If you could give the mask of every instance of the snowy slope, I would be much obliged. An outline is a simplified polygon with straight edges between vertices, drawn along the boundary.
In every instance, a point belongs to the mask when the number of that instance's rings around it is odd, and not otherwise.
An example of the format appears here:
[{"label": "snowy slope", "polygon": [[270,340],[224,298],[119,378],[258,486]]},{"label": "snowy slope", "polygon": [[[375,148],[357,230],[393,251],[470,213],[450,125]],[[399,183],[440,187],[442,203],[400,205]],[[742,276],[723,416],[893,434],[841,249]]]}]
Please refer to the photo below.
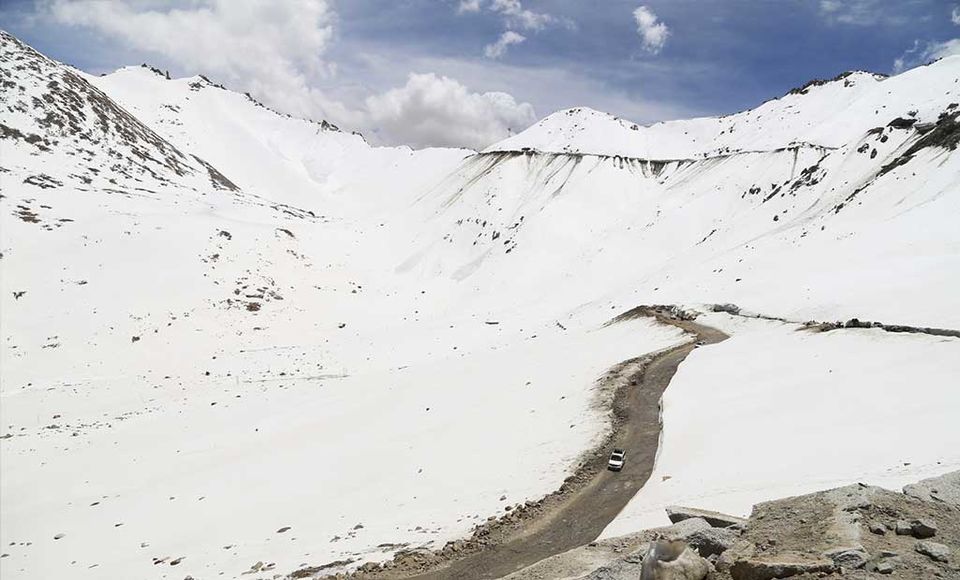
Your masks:
[{"label": "snowy slope", "polygon": [[[2,526],[3,578],[215,576],[238,577],[258,560],[276,565],[255,578],[338,560],[382,560],[402,546],[439,546],[511,504],[554,491],[608,427],[607,393],[595,382],[610,365],[688,339],[642,321],[604,327],[609,317],[642,303],[738,303],[753,310],[799,319],[860,318],[939,327],[960,327],[955,290],[960,284],[960,238],[953,218],[960,209],[960,159],[955,150],[960,59],[950,59],[885,80],[859,73],[792,94],[740,115],[639,127],[593,112],[562,113],[484,152],[369,147],[359,136],[279,114],[199,77],[171,80],[141,66],[94,78],[45,59],[4,34],[0,231]],[[803,487],[869,475],[857,464],[842,472],[787,473],[730,497],[739,505],[784,487],[786,478]],[[916,341],[890,371],[909,377],[920,364],[950,370],[953,343]],[[721,361],[697,354],[695,379],[755,356],[734,337]],[[956,401],[931,389],[928,404],[938,420],[957,412]],[[782,341],[774,367],[787,368],[808,345]],[[886,353],[885,347],[833,340],[837,353]],[[687,444],[663,449],[662,466],[682,464]],[[945,465],[957,459],[946,439],[928,451]],[[729,474],[710,483],[718,505],[725,505]],[[743,397],[725,398],[731,417],[751,412]],[[676,403],[675,423],[696,417],[696,409]],[[50,110],[75,125],[69,131],[47,123]],[[925,458],[914,471],[936,471]],[[712,466],[703,462],[686,485]]]},{"label": "snowy slope", "polygon": [[378,209],[387,213],[398,205],[407,203],[411,194],[450,170],[470,152],[456,149],[430,149],[414,151],[407,147],[370,147],[360,135],[347,133],[325,122],[313,122],[283,115],[265,107],[250,97],[227,90],[202,77],[169,79],[157,70],[142,66],[124,68],[105,76],[86,76],[90,82],[101,89],[168,140],[209,160],[244,190],[281,202],[299,206],[327,216],[347,212],[356,205],[367,211]]},{"label": "snowy slope", "polygon": [[[663,398],[664,427],[658,461],[649,481],[602,535],[612,537],[669,523],[664,508],[671,505],[694,506],[747,517],[756,502],[798,495],[856,481],[898,490],[919,476],[942,473],[960,468],[960,431],[955,424],[960,401],[955,379],[960,371],[960,339],[903,334],[892,335],[877,329],[855,329],[816,334],[782,323],[738,320],[720,314],[706,317],[706,322],[735,335],[715,347],[698,350],[684,362]],[[803,474],[796,478],[783,478],[783,474]]]},{"label": "snowy slope", "polygon": [[[481,289],[500,279],[509,279],[517,295],[537,302],[544,291],[566,293],[565,304],[598,301],[624,309],[638,303],[733,301],[759,311],[799,318],[867,318],[922,325],[960,327],[956,298],[960,260],[953,218],[960,204],[960,157],[955,153],[960,97],[960,58],[952,58],[882,81],[869,80],[871,91],[863,96],[870,117],[867,127],[839,141],[849,122],[845,110],[831,117],[821,110],[818,91],[856,91],[841,79],[780,100],[797,109],[804,99],[812,98],[819,129],[837,128],[827,147],[802,144],[764,151],[752,140],[737,145],[751,151],[726,153],[705,158],[666,159],[691,156],[695,151],[669,152],[671,139],[658,139],[668,153],[647,156],[654,160],[583,153],[542,153],[552,148],[537,126],[470,159],[426,197],[425,220],[431,225],[401,268],[429,275],[444,275]],[[876,85],[903,89],[891,95],[879,121],[874,114]],[[561,133],[570,134],[581,121],[563,114],[544,121],[565,120]],[[597,131],[618,137],[609,124],[599,123]],[[572,150],[597,144],[573,139]],[[515,144],[533,147],[531,151],[509,151]],[[801,139],[782,133],[783,144]],[[783,103],[771,100],[760,109]]]},{"label": "snowy slope", "polygon": [[[275,563],[265,576],[337,560],[379,560],[403,546],[440,546],[506,506],[551,492],[577,465],[580,453],[606,434],[610,393],[595,382],[613,363],[686,340],[675,331],[640,322],[622,329],[583,325],[562,329],[554,319],[537,319],[506,300],[482,310],[465,308],[455,286],[444,280],[397,279],[389,274],[412,234],[384,218],[390,206],[412,203],[401,174],[424,180],[463,158],[463,151],[371,150],[360,139],[282,117],[225,92],[210,107],[240,103],[222,122],[240,126],[274,123],[277,134],[309,126],[312,153],[286,165],[280,159],[293,153],[251,131],[220,145],[244,150],[240,162],[224,153],[222,171],[193,157],[202,146],[213,157],[220,154],[208,135],[226,135],[228,127],[201,126],[192,140],[141,121],[78,75],[3,36],[5,62],[32,61],[30,67],[5,67],[5,94],[37,94],[44,106],[25,96],[3,112],[2,160],[0,212],[0,307],[3,339],[0,360],[1,543],[0,576],[7,577],[150,578],[177,575],[240,577],[255,562]],[[79,130],[43,133],[48,106],[73,113]],[[341,149],[345,158],[330,171],[296,177],[309,160]],[[362,155],[378,171],[377,159],[391,160],[396,170],[337,175]],[[259,163],[288,188],[274,191],[240,166]],[[74,113],[73,103],[93,98],[104,115]],[[44,91],[48,79],[71,78],[71,91]],[[35,133],[50,143],[46,152],[29,143]],[[117,126],[137,139],[111,141]],[[375,184],[385,175],[399,181],[389,190]],[[235,187],[210,178],[235,173]],[[42,174],[55,180],[38,183],[30,177]],[[491,432],[490,425],[516,425]]]}]

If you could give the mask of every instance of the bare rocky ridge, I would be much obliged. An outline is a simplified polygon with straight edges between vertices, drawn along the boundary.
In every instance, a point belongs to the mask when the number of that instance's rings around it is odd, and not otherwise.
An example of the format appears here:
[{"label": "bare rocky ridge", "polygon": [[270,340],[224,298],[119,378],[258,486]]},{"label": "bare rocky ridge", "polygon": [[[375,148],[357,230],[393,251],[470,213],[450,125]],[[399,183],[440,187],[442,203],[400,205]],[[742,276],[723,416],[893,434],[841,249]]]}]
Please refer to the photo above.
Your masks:
[{"label": "bare rocky ridge", "polygon": [[[148,179],[162,183],[179,182],[183,177],[196,173],[197,169],[181,151],[158,135],[71,69],[45,57],[6,32],[0,31],[0,62],[4,63],[1,75],[5,120],[20,123],[19,127],[0,124],[0,137],[24,142],[33,146],[38,154],[49,154],[55,151],[74,157],[79,167],[75,174],[57,177],[70,179],[82,185],[102,181],[104,185],[116,185],[117,175],[135,179]],[[112,159],[110,166],[94,166],[95,160],[105,150]]]}]

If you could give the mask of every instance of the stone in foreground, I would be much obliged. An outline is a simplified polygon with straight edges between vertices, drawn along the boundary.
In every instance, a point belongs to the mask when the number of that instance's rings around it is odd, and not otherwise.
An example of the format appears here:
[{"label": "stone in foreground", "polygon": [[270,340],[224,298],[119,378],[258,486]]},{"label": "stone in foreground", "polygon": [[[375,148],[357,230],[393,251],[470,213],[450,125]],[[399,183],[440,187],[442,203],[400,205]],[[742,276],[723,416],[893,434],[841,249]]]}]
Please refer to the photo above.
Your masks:
[{"label": "stone in foreground", "polygon": [[744,524],[747,520],[743,518],[706,510],[676,506],[669,506],[665,509],[671,522],[675,523],[692,518],[701,518],[707,521],[712,527],[723,528]]}]

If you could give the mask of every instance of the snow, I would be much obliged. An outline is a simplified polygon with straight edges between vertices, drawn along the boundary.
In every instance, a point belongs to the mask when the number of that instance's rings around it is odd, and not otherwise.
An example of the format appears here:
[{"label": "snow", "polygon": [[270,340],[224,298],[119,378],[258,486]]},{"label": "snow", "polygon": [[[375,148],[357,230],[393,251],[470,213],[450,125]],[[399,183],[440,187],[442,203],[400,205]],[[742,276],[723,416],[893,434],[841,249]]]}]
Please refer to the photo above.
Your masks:
[{"label": "snow", "polygon": [[[741,115],[637,127],[596,112],[561,113],[485,152],[370,147],[361,137],[274,112],[201,78],[168,79],[140,66],[93,78],[44,58],[3,35],[4,123],[23,135],[2,138],[0,428],[2,577],[238,577],[255,562],[276,563],[267,576],[338,560],[383,560],[402,545],[439,547],[512,504],[553,492],[609,427],[608,397],[596,381],[612,364],[689,340],[676,330],[642,321],[606,326],[608,319],[639,304],[735,302],[748,309],[795,320],[853,318],[950,328],[960,327],[955,288],[960,284],[960,155],[941,147],[926,147],[893,171],[881,171],[922,138],[917,131],[885,127],[896,116],[932,121],[960,100],[956,57],[884,81],[861,73],[772,101]],[[766,393],[843,420],[850,430],[875,429],[886,412],[856,413],[875,375],[928,378],[931,390],[957,369],[948,358],[957,341],[856,331],[809,335],[710,318],[736,335],[724,344],[695,351],[668,390],[665,442],[657,469],[669,466],[678,490],[714,465],[712,456],[684,461],[698,441],[681,434],[703,418],[697,400],[679,396],[716,372],[743,388],[761,376],[813,376],[828,363],[849,380],[800,391],[792,381]],[[838,470],[826,462],[762,473],[765,458],[745,471],[756,483],[738,487],[739,472],[726,471],[702,492],[705,503],[738,508],[773,494],[870,476],[876,480],[932,473],[954,460],[955,437],[937,422],[957,407],[952,394],[934,390],[913,404],[942,435],[911,455],[883,453],[879,442]],[[738,418],[778,402],[731,396],[723,412]],[[821,449],[824,440],[775,433],[798,454]],[[671,488],[653,482],[643,491],[659,502]],[[79,130],[62,130],[49,118],[78,118]],[[765,364],[754,353],[765,341],[778,346]],[[794,351],[819,362],[798,371]],[[826,387],[837,406],[821,410]],[[883,401],[904,402],[888,386]],[[527,145],[544,153],[510,153]],[[763,419],[775,427],[777,406]]]},{"label": "snow", "polygon": [[806,143],[826,147],[842,147],[872,128],[885,125],[893,117],[892,112],[914,112],[920,121],[935,121],[943,108],[942,95],[957,92],[955,80],[960,73],[960,56],[952,56],[889,78],[862,72],[855,72],[818,86],[810,86],[802,93],[792,93],[765,103],[754,109],[726,116],[662,122],[645,127],[584,107],[560,111],[545,118],[526,131],[491,146],[486,151],[519,151],[525,147],[544,152],[615,156],[642,159],[668,160],[701,158],[741,151],[772,151],[800,143]]},{"label": "snow", "polygon": [[[389,210],[412,204],[417,181],[460,161],[463,151],[376,150],[354,137],[282,117],[208,84],[198,92],[212,95],[206,104],[185,82],[168,96],[149,84],[144,94],[178,102],[185,124],[207,122],[192,141],[151,117],[160,140],[190,161],[199,149],[245,191],[217,190],[198,161],[182,176],[166,169],[110,175],[111,160],[81,139],[49,132],[30,107],[18,119],[20,130],[57,140],[56,152],[4,145],[4,211],[1,215],[3,336],[0,428],[3,434],[0,482],[2,577],[146,578],[179,575],[238,577],[255,562],[276,563],[270,574],[338,560],[381,560],[404,545],[440,547],[506,506],[548,494],[578,465],[580,454],[606,435],[609,394],[595,382],[610,365],[687,340],[678,331],[641,322],[613,327],[530,316],[521,304],[499,301],[471,309],[449,281],[386,276],[407,250],[400,221]],[[69,108],[42,80],[44,75],[65,75],[70,70],[38,57],[28,59],[37,78],[16,77],[27,94]],[[364,174],[344,160],[327,174],[300,169],[329,152],[385,170]],[[262,135],[295,135],[307,125],[316,142],[293,161],[286,141],[260,141]],[[261,161],[287,188],[270,198],[270,178],[239,170]],[[40,173],[59,179],[63,186],[43,189],[22,181]],[[231,134],[231,127],[270,123],[275,130]],[[90,138],[106,140],[114,128],[93,125]],[[234,157],[211,145],[228,138]],[[129,96],[123,107],[150,118]],[[20,205],[36,212],[36,221],[19,216]],[[25,53],[3,44],[15,63]],[[379,179],[399,181],[386,191]]]},{"label": "snow", "polygon": [[818,334],[799,330],[796,325],[756,321],[747,322],[724,320],[725,315],[711,315],[704,322],[729,330],[733,337],[719,344],[697,350],[682,363],[662,400],[663,432],[656,466],[648,482],[600,536],[611,537],[670,523],[663,508],[669,505],[690,506],[748,517],[754,503],[860,482],[899,490],[903,485],[960,468],[960,431],[955,420],[960,412],[960,395],[955,380],[960,373],[959,338],[891,333],[876,329],[847,329]]},{"label": "snow", "polygon": [[107,93],[171,142],[209,161],[245,191],[326,215],[337,212],[344,204],[359,205],[368,213],[374,209],[385,214],[410,201],[408,196],[439,178],[471,152],[457,149],[427,149],[415,151],[407,147],[370,147],[360,135],[343,132],[324,124],[281,115],[240,94],[219,87],[200,77],[168,79],[144,67],[128,67],[104,76],[85,75],[88,81]]},{"label": "snow", "polygon": [[[382,559],[394,550],[377,545],[440,543],[467,533],[471,526],[509,505],[542,495],[556,486],[556,478],[603,429],[597,413],[590,411],[599,393],[585,388],[613,362],[672,343],[676,334],[643,324],[580,336],[559,335],[502,349],[478,349],[463,356],[446,356],[402,369],[360,370],[340,378],[309,376],[256,379],[255,357],[229,356],[237,381],[218,372],[214,378],[189,381],[179,373],[166,380],[138,381],[132,377],[15,393],[4,400],[4,423],[37,435],[6,441],[4,453],[4,542],[33,541],[31,548],[10,548],[9,571],[23,569],[25,577],[47,577],[69,569],[76,577],[153,577],[152,557],[184,558],[183,573],[236,577],[256,561],[276,562],[281,571],[351,557]],[[271,364],[287,362],[303,343],[272,353]],[[65,429],[43,432],[49,423],[63,424]]]}]

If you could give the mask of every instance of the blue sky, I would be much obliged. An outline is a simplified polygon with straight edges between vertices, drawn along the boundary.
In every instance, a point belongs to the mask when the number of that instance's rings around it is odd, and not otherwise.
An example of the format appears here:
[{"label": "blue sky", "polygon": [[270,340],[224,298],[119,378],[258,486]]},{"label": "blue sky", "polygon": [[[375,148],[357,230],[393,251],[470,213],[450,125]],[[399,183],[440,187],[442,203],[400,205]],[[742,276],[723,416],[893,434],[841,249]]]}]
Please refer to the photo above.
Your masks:
[{"label": "blue sky", "polygon": [[[146,61],[186,77],[200,72],[294,114],[329,118],[348,128],[359,128],[379,142],[480,147],[557,109],[586,105],[643,123],[699,115],[724,114],[750,108],[811,79],[831,77],[850,68],[889,73],[959,49],[960,13],[958,2],[945,0],[318,0],[211,0],[99,2],[92,0],[4,1],[0,8],[1,26],[52,57],[96,74]],[[431,115],[449,130],[423,129]],[[512,41],[498,51],[494,45],[506,33]]]}]

